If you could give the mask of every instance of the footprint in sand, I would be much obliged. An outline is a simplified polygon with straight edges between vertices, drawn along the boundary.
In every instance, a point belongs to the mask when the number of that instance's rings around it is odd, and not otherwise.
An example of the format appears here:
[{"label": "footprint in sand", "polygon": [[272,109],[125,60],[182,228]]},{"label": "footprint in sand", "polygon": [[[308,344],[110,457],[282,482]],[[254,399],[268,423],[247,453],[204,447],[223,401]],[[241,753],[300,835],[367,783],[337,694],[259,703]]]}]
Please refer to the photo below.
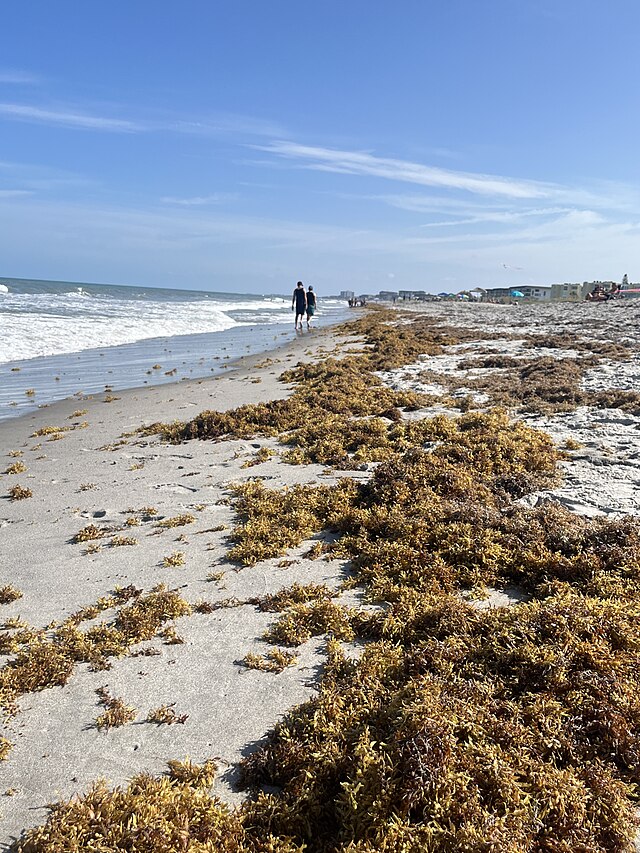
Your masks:
[{"label": "footprint in sand", "polygon": [[107,515],[107,510],[101,509],[103,510],[89,511],[84,511],[80,513],[80,517],[85,518],[101,519],[105,519]]}]

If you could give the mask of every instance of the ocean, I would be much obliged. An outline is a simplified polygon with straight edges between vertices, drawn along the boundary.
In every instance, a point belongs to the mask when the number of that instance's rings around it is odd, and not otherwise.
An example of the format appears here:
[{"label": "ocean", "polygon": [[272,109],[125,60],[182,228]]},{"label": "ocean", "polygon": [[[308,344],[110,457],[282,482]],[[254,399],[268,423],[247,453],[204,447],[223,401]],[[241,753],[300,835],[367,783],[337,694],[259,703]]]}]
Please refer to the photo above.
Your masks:
[{"label": "ocean", "polygon": [[[16,416],[60,399],[105,391],[105,387],[115,390],[213,375],[224,371],[230,362],[243,355],[265,352],[295,336],[290,295],[252,295],[70,282],[0,278],[0,419]],[[337,323],[349,314],[344,301],[319,295],[314,325],[321,327]]]}]

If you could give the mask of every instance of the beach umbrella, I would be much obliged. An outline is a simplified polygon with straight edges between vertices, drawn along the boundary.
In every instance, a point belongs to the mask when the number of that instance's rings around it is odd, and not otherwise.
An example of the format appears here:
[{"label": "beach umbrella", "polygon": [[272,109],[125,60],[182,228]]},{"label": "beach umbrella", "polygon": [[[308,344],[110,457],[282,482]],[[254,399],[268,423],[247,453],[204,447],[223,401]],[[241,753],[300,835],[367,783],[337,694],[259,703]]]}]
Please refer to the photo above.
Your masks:
[{"label": "beach umbrella", "polygon": [[520,298],[524,298],[524,295],[521,291],[517,290],[513,290],[509,292],[512,297]]}]

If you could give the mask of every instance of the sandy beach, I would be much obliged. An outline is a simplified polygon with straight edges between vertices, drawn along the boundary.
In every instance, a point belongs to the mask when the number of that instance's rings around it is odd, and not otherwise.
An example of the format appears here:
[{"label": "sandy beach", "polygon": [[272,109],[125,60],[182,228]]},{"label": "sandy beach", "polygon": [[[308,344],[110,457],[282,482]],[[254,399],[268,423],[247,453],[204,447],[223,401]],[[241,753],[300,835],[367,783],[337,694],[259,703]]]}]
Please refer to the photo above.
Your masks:
[{"label": "sandy beach", "polygon": [[[238,426],[214,439],[168,442],[164,434],[140,434],[140,426],[193,420],[202,411],[232,412],[243,406],[290,399],[312,375],[280,376],[300,363],[313,366],[377,351],[365,335],[340,328],[315,331],[266,354],[242,359],[225,375],[67,400],[0,424],[0,514],[1,586],[12,586],[22,596],[1,606],[3,640],[27,630],[23,643],[3,648],[5,670],[66,623],[85,633],[101,623],[115,624],[119,613],[162,583],[190,608],[162,618],[148,637],[94,663],[75,657],[62,684],[51,674],[33,679],[33,688],[7,694],[8,717],[2,735],[12,744],[0,766],[0,840],[7,851],[24,830],[45,823],[48,804],[81,796],[101,777],[111,789],[143,772],[159,777],[170,759],[214,760],[218,769],[209,793],[236,808],[248,797],[240,785],[239,763],[256,750],[287,711],[317,695],[327,664],[327,634],[343,640],[347,658],[357,658],[368,642],[392,642],[392,628],[373,622],[398,603],[401,580],[369,580],[354,556],[369,540],[330,552],[331,543],[350,533],[337,521],[308,535],[301,521],[299,540],[265,559],[243,562],[228,555],[248,517],[239,515],[237,485],[258,480],[269,490],[335,486],[349,479],[356,489],[414,445],[433,453],[450,439],[442,432],[417,442],[408,431],[397,438],[398,425],[419,425],[438,416],[456,420],[500,406],[513,421],[546,434],[559,454],[556,482],[547,469],[526,470],[533,487],[513,489],[495,512],[537,512],[553,504],[588,524],[627,523],[624,584],[637,570],[636,518],[640,512],[640,403],[633,397],[640,384],[640,304],[513,306],[433,304],[394,313],[393,329],[410,329],[419,317],[446,338],[446,328],[461,330],[423,355],[404,348],[374,371],[386,393],[416,395],[414,404],[397,397],[384,413],[364,408],[346,414],[361,428],[374,419],[381,431],[358,451],[358,433],[341,460],[309,437],[284,444],[293,426],[259,435]],[[633,802],[622,790],[635,779],[634,756],[640,736],[636,694],[626,704],[624,758],[608,758],[594,746],[593,758],[616,790],[581,780],[595,805],[577,829],[567,817],[567,837],[587,839],[574,847],[546,846],[562,822],[541,806],[536,839],[508,835],[501,803],[497,804],[491,846],[459,847],[471,850],[631,850]],[[334,604],[350,610],[350,632],[316,631],[301,644],[287,646],[296,660],[279,672],[259,671],[242,662],[248,653],[265,657],[273,647],[262,637],[281,615],[254,602],[294,586],[325,585]],[[636,600],[628,588],[608,594],[562,575],[562,595],[549,570],[534,583],[514,569],[510,576],[482,570],[469,583],[452,580],[441,596],[455,596],[481,613],[547,605],[550,597],[572,594],[625,604],[635,614]],[[134,717],[126,725],[96,727],[107,696],[121,698]],[[294,832],[290,845],[263,850],[347,849],[348,833],[321,848]],[[370,830],[352,830],[353,851],[382,849]],[[420,819],[412,808],[396,819],[411,831],[430,820],[425,803]],[[76,617],[72,615],[131,585],[138,590]],[[261,788],[275,798],[288,783],[274,772]],[[419,830],[412,849],[448,849],[443,839],[425,841]],[[531,375],[555,376],[550,365],[564,365],[551,392]],[[627,798],[628,812],[613,829],[616,797]],[[555,773],[566,773],[590,751],[557,763]],[[397,642],[409,659],[413,641],[398,633]],[[356,532],[362,508],[354,504],[349,523]],[[171,723],[145,719],[161,707]],[[32,493],[23,499],[9,498],[15,485]],[[283,459],[292,446],[309,458]],[[624,669],[626,697],[635,675]],[[575,741],[589,740],[587,723]],[[447,823],[446,805],[435,819]],[[598,812],[598,789],[607,804]],[[359,634],[355,614],[368,628]],[[427,766],[441,760],[428,751]],[[543,444],[531,454],[553,452]],[[370,384],[372,398],[383,392]]]}]

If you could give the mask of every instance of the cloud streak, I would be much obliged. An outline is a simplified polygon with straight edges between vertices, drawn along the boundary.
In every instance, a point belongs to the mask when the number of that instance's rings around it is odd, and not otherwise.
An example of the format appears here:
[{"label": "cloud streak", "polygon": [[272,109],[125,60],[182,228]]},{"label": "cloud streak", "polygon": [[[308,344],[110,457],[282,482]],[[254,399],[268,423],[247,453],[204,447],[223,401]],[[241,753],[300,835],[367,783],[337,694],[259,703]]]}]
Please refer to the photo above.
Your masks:
[{"label": "cloud streak", "polygon": [[514,211],[488,211],[480,214],[465,218],[445,220],[426,223],[420,226],[421,228],[450,227],[464,225],[490,223],[499,223],[507,225],[518,222],[529,217],[546,217],[555,215],[573,213],[572,208],[567,208],[554,207],[552,208],[542,208]]},{"label": "cloud streak", "polygon": [[220,192],[211,194],[204,196],[199,196],[182,198],[172,197],[163,197],[161,200],[162,203],[188,207],[214,205],[237,199],[237,193],[228,193]]},{"label": "cloud streak", "polygon": [[0,114],[16,120],[81,129],[131,133],[139,132],[146,129],[143,125],[128,120],[90,115],[77,112],[66,112],[13,103],[0,103]]},{"label": "cloud streak", "polygon": [[283,135],[283,128],[275,123],[261,118],[231,113],[220,113],[201,120],[186,120],[182,119],[161,125],[162,128],[181,133],[208,136],[232,135],[262,137],[277,137]]},{"label": "cloud streak", "polygon": [[279,125],[260,118],[228,113],[215,114],[200,120],[193,120],[170,116],[152,118],[148,116],[134,120],[110,116],[99,115],[82,109],[60,109],[16,103],[0,103],[0,115],[12,120],[36,123],[82,130],[90,130],[125,133],[142,133],[165,132],[197,136],[210,137],[236,136],[241,137],[273,137],[283,134],[283,129]]},{"label": "cloud streak", "polygon": [[304,168],[341,174],[362,175],[427,186],[466,191],[472,194],[513,199],[541,199],[554,197],[562,189],[556,185],[485,174],[450,170],[398,159],[378,157],[366,152],[345,151],[315,146],[300,145],[292,142],[283,141],[255,147],[276,156],[301,163]]}]

